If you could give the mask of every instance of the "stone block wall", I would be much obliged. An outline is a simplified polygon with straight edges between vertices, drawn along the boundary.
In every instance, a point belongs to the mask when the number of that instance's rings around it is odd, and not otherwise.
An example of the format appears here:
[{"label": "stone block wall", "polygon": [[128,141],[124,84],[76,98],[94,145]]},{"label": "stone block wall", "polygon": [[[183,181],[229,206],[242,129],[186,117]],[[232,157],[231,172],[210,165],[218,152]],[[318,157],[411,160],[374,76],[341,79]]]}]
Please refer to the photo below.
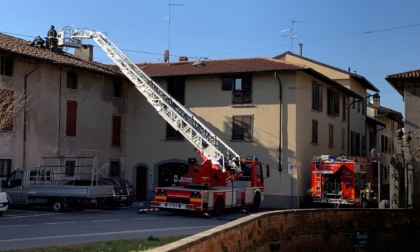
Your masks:
[{"label": "stone block wall", "polygon": [[420,246],[420,211],[399,209],[307,209],[303,210],[288,210],[264,212],[250,215],[198,234],[158,248],[151,251],[191,252],[200,251],[210,252],[217,251],[223,252],[250,251],[256,252],[275,251],[308,251],[313,252],[322,251],[416,251]]}]

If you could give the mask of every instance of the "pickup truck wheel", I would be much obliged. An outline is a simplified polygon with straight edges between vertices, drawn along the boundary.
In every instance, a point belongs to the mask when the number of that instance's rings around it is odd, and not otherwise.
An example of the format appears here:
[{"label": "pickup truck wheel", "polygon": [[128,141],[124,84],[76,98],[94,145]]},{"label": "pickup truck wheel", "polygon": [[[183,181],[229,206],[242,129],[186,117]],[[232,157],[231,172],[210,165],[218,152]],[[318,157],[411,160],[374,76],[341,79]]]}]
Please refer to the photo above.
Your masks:
[{"label": "pickup truck wheel", "polygon": [[51,203],[51,205],[52,211],[56,212],[60,212],[64,210],[64,204],[62,200],[63,199],[53,199]]},{"label": "pickup truck wheel", "polygon": [[223,199],[219,197],[216,201],[214,207],[214,211],[213,211],[215,216],[219,216],[223,214],[225,208],[224,204],[224,200]]}]

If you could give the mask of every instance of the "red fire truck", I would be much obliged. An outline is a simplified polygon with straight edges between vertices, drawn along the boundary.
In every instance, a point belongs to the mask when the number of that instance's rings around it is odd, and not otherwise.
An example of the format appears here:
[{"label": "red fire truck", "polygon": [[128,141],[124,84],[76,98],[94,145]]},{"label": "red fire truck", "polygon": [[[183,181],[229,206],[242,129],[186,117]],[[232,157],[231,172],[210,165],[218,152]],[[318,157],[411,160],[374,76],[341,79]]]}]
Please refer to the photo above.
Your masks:
[{"label": "red fire truck", "polygon": [[[187,210],[206,213],[211,212],[220,215],[225,208],[249,206],[257,210],[264,198],[264,189],[262,164],[256,156],[243,158],[213,133],[205,124],[155,82],[108,39],[104,33],[88,29],[75,29],[71,27],[63,27],[59,33],[58,45],[76,48],[82,48],[82,39],[93,39],[115,63],[126,77],[132,81],[136,88],[147,100],[163,119],[184,136],[196,149],[204,161],[200,164],[194,159],[189,160],[189,172],[178,180],[179,186],[155,188],[155,200],[150,203],[153,208],[172,210]],[[267,165],[266,177],[269,177],[269,169]]]},{"label": "red fire truck", "polygon": [[347,159],[344,157],[336,157],[328,155],[323,155],[318,157],[314,157],[312,163],[311,168],[312,172],[311,191],[313,203],[320,204],[328,204],[337,206],[344,205],[358,207],[362,207],[363,201],[363,192],[369,182],[373,190],[377,190],[378,179],[377,181],[378,168],[377,163],[366,157],[354,157],[351,159]]},{"label": "red fire truck", "polygon": [[[199,165],[195,159],[189,159],[189,172],[179,179],[179,186],[165,187],[159,187],[155,188],[155,200],[150,202],[151,207],[155,207],[162,210],[177,211],[192,211],[202,213],[206,215],[213,214],[217,216],[221,215],[226,208],[249,208],[254,211],[259,209],[260,205],[264,198],[263,164],[259,161],[257,157],[248,157],[239,161],[240,163],[241,171],[232,170],[223,171],[203,155],[201,155],[204,161]],[[266,176],[269,177],[269,167],[266,165]]]}]

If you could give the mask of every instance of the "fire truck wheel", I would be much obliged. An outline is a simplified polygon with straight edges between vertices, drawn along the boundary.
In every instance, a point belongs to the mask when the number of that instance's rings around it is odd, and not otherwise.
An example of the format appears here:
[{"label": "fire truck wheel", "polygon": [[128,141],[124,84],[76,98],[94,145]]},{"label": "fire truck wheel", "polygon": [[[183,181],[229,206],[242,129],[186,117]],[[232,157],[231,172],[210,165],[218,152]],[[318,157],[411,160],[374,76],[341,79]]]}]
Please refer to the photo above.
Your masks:
[{"label": "fire truck wheel", "polygon": [[216,201],[214,207],[214,214],[215,216],[219,216],[223,214],[224,210],[225,206],[224,208],[225,203],[224,205],[224,201],[220,196]]},{"label": "fire truck wheel", "polygon": [[258,211],[260,207],[261,201],[261,197],[260,193],[256,193],[254,197],[252,208],[252,211]]},{"label": "fire truck wheel", "polygon": [[52,211],[56,212],[60,212],[64,210],[64,204],[62,200],[63,199],[60,199],[56,198],[51,201],[51,207]]}]

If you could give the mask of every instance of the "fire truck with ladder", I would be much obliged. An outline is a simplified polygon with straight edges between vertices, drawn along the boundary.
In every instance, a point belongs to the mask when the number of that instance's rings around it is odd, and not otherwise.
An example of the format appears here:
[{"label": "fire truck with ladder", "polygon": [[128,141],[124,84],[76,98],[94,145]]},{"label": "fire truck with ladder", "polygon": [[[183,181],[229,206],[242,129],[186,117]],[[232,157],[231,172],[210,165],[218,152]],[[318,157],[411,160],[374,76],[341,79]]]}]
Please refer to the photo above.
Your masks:
[{"label": "fire truck with ladder", "polygon": [[[212,213],[219,215],[227,208],[246,207],[255,209],[259,208],[264,199],[264,182],[263,163],[255,156],[243,158],[227,145],[212,132],[188,110],[165,91],[113,44],[104,33],[88,29],[76,29],[68,26],[60,29],[58,36],[58,47],[64,47],[81,48],[83,39],[93,39],[104,51],[107,55],[120,69],[123,74],[134,84],[136,88],[147,100],[159,114],[163,118],[175,129],[181,133],[195,148],[203,160],[200,164],[195,158],[188,159],[189,167],[188,173],[179,178],[179,186],[163,187],[155,187],[155,200],[150,202],[151,206],[158,209],[191,211],[203,213]],[[269,177],[269,168],[266,164],[266,177]]]},{"label": "fire truck with ladder", "polygon": [[339,207],[340,205],[354,207],[362,207],[363,199],[363,191],[370,182],[374,191],[377,187],[378,163],[366,157],[353,157],[352,159],[348,159],[345,157],[336,157],[328,155],[321,155],[321,156],[313,158],[311,166],[312,175],[311,176],[311,191],[313,203],[328,205]]}]

